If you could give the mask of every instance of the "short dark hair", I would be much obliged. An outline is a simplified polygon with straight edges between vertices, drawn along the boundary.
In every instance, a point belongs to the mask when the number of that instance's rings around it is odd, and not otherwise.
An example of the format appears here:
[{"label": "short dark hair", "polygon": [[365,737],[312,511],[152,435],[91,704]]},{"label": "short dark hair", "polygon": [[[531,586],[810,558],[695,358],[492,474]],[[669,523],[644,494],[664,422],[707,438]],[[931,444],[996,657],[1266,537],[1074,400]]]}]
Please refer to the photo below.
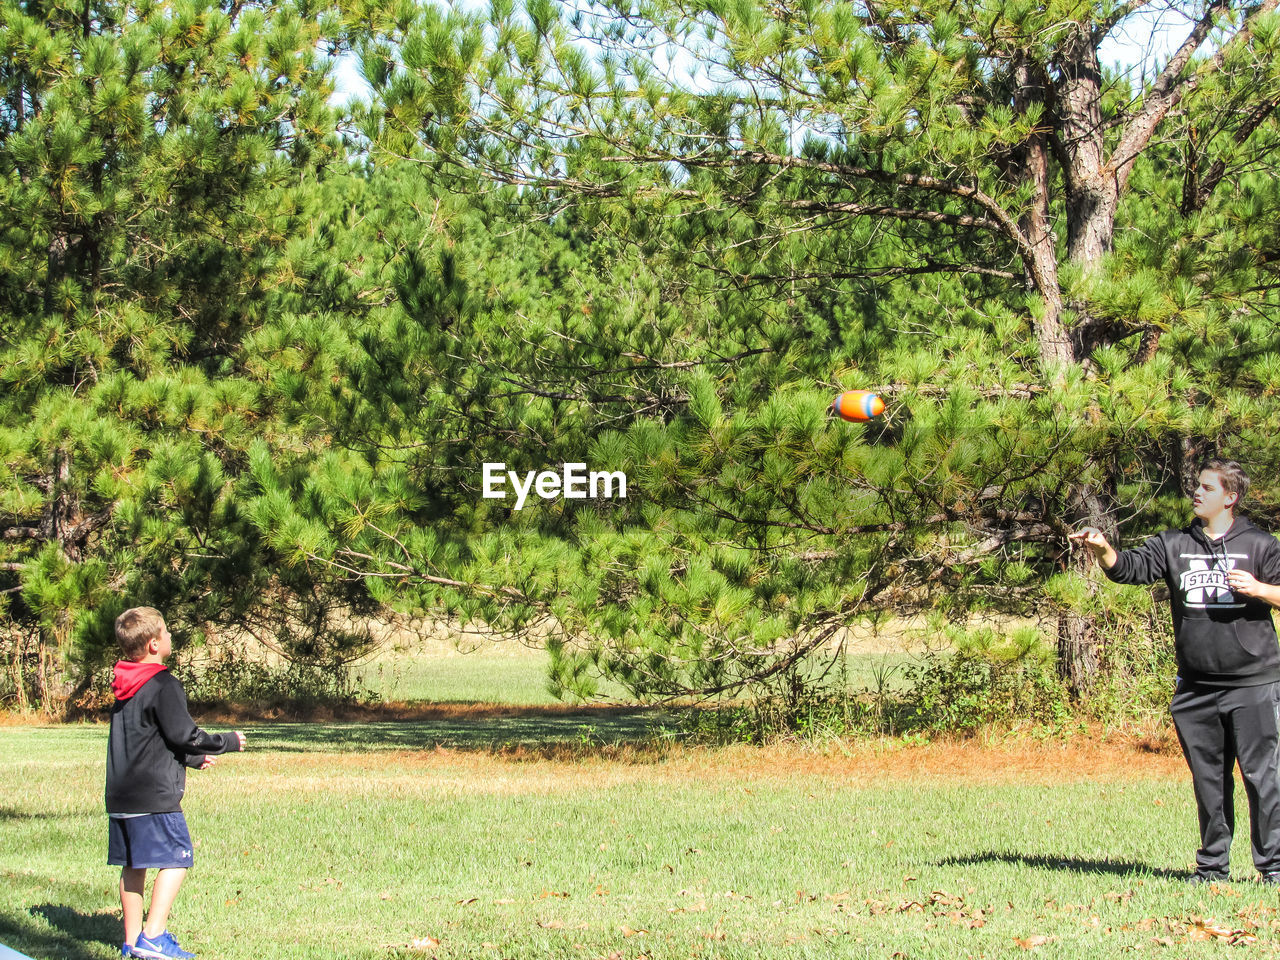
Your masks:
[{"label": "short dark hair", "polygon": [[1215,472],[1221,479],[1224,492],[1238,494],[1233,509],[1238,508],[1248,492],[1251,481],[1237,461],[1215,458],[1202,461],[1199,472]]},{"label": "short dark hair", "polygon": [[117,617],[115,623],[115,635],[123,656],[130,660],[135,660],[142,656],[150,640],[160,637],[165,625],[165,621],[159,611],[151,607],[135,607],[127,610]]}]

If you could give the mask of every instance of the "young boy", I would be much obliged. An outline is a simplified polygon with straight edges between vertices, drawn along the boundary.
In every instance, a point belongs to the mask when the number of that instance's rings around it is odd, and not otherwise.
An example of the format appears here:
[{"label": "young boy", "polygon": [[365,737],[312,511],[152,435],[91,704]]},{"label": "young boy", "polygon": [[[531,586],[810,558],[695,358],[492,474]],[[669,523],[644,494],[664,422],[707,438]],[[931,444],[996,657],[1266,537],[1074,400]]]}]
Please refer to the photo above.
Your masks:
[{"label": "young boy", "polygon": [[[108,864],[122,866],[120,885],[124,930],[122,957],[161,958],[189,958],[195,955],[182,949],[166,928],[169,912],[193,859],[192,843],[180,805],[185,786],[186,766],[204,770],[215,764],[214,755],[244,749],[243,733],[209,734],[197,727],[189,714],[183,687],[162,664],[172,651],[172,638],[160,613],[151,607],[136,607],[123,612],[115,621],[115,632],[123,657],[115,666],[113,686],[116,702],[111,711],[105,798],[109,821]],[[143,903],[147,868],[157,868],[145,927],[143,923]]]},{"label": "young boy", "polygon": [[1170,587],[1178,677],[1170,711],[1191,774],[1199,818],[1201,842],[1192,883],[1228,880],[1230,846],[1234,830],[1233,769],[1238,759],[1249,803],[1253,860],[1263,882],[1280,885],[1280,650],[1268,603],[1280,606],[1280,591],[1269,585],[1280,582],[1280,542],[1235,513],[1250,481],[1235,461],[1211,460],[1202,465],[1193,499],[1194,522],[1187,527],[1163,532],[1136,549],[1117,552],[1098,529],[1089,526],[1070,536],[1086,545],[1111,581],[1140,585],[1163,579]]}]

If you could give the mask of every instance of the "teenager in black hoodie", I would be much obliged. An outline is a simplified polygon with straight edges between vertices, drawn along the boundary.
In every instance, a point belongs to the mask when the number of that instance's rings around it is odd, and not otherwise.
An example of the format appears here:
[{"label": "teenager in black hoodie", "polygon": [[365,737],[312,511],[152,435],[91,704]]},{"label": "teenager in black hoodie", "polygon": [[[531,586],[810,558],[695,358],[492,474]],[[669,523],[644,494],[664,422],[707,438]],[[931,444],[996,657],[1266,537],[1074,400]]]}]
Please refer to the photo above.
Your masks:
[{"label": "teenager in black hoodie", "polygon": [[1235,461],[1211,460],[1202,465],[1192,502],[1196,520],[1183,529],[1164,531],[1135,549],[1117,552],[1098,529],[1089,526],[1071,536],[1088,547],[1111,581],[1141,585],[1163,579],[1170,589],[1178,679],[1170,710],[1192,776],[1202,838],[1192,883],[1228,880],[1230,846],[1234,829],[1233,770],[1238,759],[1249,803],[1253,860],[1263,882],[1280,885],[1280,650],[1268,601],[1280,596],[1270,585],[1280,583],[1280,541],[1234,513],[1248,489],[1249,479]]},{"label": "teenager in black hoodie", "polygon": [[[210,734],[198,728],[190,716],[182,685],[162,664],[172,651],[172,638],[160,613],[150,606],[127,610],[116,619],[115,632],[123,657],[115,666],[113,685],[116,701],[111,711],[105,797],[109,820],[108,863],[122,866],[120,888],[125,935],[121,957],[185,960],[195,955],[182,949],[166,928],[168,914],[192,861],[193,847],[180,805],[185,788],[186,768],[207,769],[215,763],[215,755],[245,749],[243,733]],[[157,868],[145,927],[143,921],[143,901],[147,868]]]}]

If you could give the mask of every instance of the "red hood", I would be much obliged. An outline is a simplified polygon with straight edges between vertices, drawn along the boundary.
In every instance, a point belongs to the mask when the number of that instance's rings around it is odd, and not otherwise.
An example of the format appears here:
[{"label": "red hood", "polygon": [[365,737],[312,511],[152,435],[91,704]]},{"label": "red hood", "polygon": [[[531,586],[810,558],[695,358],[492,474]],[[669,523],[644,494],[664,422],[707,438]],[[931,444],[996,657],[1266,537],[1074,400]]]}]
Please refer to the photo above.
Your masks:
[{"label": "red hood", "polygon": [[120,660],[115,665],[113,679],[112,690],[117,700],[124,700],[133,697],[142,686],[160,671],[167,669],[164,664],[150,663],[143,663]]}]

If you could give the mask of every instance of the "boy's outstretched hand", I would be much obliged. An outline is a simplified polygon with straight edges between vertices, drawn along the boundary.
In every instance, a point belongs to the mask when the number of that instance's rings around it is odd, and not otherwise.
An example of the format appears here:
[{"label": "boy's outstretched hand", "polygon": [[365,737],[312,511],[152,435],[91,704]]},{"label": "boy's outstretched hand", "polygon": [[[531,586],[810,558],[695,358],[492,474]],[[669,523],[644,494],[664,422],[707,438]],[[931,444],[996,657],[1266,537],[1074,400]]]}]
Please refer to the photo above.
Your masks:
[{"label": "boy's outstretched hand", "polygon": [[1111,568],[1116,562],[1119,557],[1100,529],[1090,526],[1069,535],[1068,540],[1082,543],[1089,548],[1096,561],[1105,568]]},{"label": "boy's outstretched hand", "polygon": [[238,750],[241,751],[245,750],[246,738],[245,734],[240,731],[233,731],[232,735],[238,739]]}]

